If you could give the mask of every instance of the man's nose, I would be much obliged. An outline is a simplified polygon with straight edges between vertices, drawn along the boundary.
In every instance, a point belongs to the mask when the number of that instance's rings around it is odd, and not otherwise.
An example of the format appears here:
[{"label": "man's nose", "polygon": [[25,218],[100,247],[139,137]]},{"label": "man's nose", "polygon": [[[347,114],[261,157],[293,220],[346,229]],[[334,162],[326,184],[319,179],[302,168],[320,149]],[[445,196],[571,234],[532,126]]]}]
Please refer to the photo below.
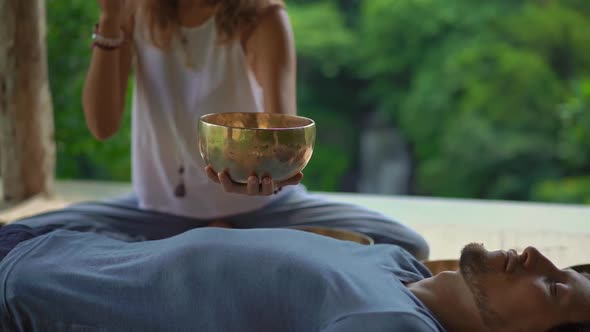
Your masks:
[{"label": "man's nose", "polygon": [[523,250],[523,251],[519,258],[521,259],[522,265],[526,270],[530,270],[534,268],[536,266],[538,258],[539,252],[536,248],[532,247],[528,247]]},{"label": "man's nose", "polygon": [[522,263],[523,268],[527,271],[532,272],[552,272],[557,269],[550,260],[543,255],[537,248],[533,247],[527,247],[522,253],[519,257]]}]

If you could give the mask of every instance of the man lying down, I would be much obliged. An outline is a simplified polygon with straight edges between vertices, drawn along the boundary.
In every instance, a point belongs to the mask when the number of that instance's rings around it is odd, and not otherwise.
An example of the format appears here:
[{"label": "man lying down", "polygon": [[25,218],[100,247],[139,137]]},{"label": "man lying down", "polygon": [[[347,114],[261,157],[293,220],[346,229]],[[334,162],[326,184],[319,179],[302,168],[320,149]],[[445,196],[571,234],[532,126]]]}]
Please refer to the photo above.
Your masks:
[{"label": "man lying down", "polygon": [[[433,277],[427,269],[400,247],[393,245],[364,246],[295,230],[279,229],[239,230],[201,227],[164,240],[131,243],[120,241],[99,234],[56,230],[20,243],[0,263],[1,300],[0,305],[2,331],[215,331],[242,332],[257,331],[345,332],[418,331],[547,331],[559,325],[590,321],[590,279],[571,270],[559,270],[535,248],[528,248],[521,253],[514,251],[486,251],[481,245],[470,244],[463,249],[460,259],[461,272],[445,272]],[[577,327],[571,324],[558,330],[577,331]]]}]

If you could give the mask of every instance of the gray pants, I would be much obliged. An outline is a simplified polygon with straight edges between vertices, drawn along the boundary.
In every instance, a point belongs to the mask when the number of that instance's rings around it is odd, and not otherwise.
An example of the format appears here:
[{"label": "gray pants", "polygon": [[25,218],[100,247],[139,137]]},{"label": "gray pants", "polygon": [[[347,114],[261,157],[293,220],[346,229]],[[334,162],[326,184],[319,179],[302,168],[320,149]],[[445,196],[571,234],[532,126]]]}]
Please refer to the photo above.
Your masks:
[{"label": "gray pants", "polygon": [[[314,194],[308,193],[303,186],[299,186],[269,205],[256,211],[222,219],[232,224],[233,228],[279,228],[299,226],[319,226],[351,230],[369,235],[378,243],[394,244],[402,247],[421,261],[429,256],[429,247],[424,238],[413,230],[376,212],[355,205],[335,202]],[[212,221],[185,217],[140,209],[136,197],[132,194],[124,197],[97,202],[90,202],[75,204],[64,209],[20,220],[15,222],[33,227],[54,225],[56,228],[104,234],[114,238],[126,241],[141,241],[168,238],[194,228],[206,226]]]}]

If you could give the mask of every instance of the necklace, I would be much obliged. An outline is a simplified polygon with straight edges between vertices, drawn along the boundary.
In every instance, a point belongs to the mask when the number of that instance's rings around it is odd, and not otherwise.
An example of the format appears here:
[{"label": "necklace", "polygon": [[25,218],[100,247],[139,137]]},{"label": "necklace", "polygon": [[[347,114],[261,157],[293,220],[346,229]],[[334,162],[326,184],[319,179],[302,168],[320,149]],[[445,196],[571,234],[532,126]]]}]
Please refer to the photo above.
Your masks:
[{"label": "necklace", "polygon": [[191,53],[189,50],[189,41],[184,32],[180,31],[180,40],[182,47],[184,58],[184,62],[186,67],[192,69],[194,65],[192,61],[192,58]]},{"label": "necklace", "polygon": [[[178,86],[181,79],[179,70],[171,70],[164,71],[169,75],[167,79],[170,83],[170,90],[173,95],[174,109],[170,111],[164,112],[166,115],[167,124],[175,142],[174,147],[174,153],[175,163],[177,166],[176,170],[177,182],[172,191],[175,197],[180,198],[186,197],[188,193],[187,187],[185,184],[185,178],[187,171],[187,166],[190,166],[191,155],[184,139],[178,128],[178,123],[182,123],[185,110],[184,103],[178,94],[182,91]],[[186,47],[183,47],[185,55],[185,65],[191,69],[193,65]],[[175,68],[177,60],[172,58],[166,58],[164,65],[170,68]],[[181,31],[180,38],[182,46],[189,43]]]}]

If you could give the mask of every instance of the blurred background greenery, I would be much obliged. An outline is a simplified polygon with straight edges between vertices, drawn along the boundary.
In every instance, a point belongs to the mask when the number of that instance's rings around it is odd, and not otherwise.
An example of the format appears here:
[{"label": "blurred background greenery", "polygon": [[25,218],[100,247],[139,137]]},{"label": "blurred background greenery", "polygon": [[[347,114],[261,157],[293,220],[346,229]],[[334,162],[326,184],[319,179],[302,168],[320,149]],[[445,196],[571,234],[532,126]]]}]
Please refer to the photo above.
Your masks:
[{"label": "blurred background greenery", "polygon": [[[295,33],[299,59],[298,90],[299,113],[314,118],[318,126],[318,141],[312,160],[305,171],[305,184],[313,191],[358,191],[363,154],[360,142],[369,117],[376,114],[400,134],[411,159],[411,169],[405,194],[472,198],[522,200],[590,204],[590,32],[590,1],[586,0],[289,0],[287,4]],[[49,71],[54,104],[58,158],[57,177],[66,178],[130,181],[130,112],[126,112],[124,125],[116,136],[105,142],[95,141],[86,128],[81,107],[81,91],[89,60],[89,35],[99,12],[94,0],[49,0],[47,4]]]}]

